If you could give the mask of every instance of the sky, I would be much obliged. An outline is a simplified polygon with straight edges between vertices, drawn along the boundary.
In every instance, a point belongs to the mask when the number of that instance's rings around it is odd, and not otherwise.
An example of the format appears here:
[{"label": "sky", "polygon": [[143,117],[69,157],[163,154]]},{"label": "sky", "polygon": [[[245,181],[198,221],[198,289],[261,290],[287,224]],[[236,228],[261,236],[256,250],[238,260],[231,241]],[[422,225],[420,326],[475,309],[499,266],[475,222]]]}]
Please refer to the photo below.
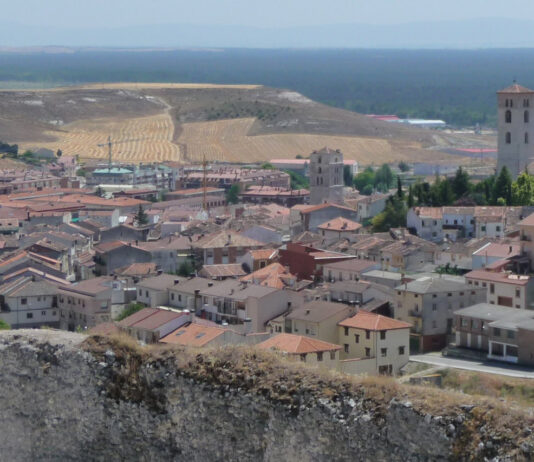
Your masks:
[{"label": "sky", "polygon": [[2,15],[0,21],[28,25],[86,28],[117,27],[152,24],[244,25],[258,27],[286,27],[352,23],[375,24],[393,24],[411,22],[450,21],[479,18],[504,18],[534,20],[534,1],[530,0],[329,0],[137,0],[0,0]]}]

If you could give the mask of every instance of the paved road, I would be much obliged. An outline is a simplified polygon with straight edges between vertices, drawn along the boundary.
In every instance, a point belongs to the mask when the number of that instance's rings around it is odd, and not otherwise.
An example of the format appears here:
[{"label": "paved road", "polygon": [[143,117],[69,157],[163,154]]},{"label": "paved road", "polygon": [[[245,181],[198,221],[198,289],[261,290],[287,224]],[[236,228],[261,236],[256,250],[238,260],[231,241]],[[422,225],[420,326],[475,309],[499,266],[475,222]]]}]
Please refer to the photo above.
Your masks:
[{"label": "paved road", "polygon": [[495,374],[512,377],[534,379],[534,369],[523,368],[519,366],[504,364],[492,361],[485,362],[443,357],[437,354],[423,354],[410,356],[410,361],[422,363],[449,368],[454,368],[486,373]]}]

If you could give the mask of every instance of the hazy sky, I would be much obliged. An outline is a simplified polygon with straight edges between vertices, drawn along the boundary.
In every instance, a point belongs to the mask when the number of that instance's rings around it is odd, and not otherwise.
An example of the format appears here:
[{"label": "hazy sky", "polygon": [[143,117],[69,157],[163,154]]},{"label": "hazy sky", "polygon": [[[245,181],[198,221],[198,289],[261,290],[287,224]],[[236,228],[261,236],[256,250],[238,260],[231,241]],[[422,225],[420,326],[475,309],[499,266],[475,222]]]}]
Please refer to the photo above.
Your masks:
[{"label": "hazy sky", "polygon": [[293,26],[346,23],[363,23],[382,24],[417,21],[459,20],[464,19],[496,17],[523,19],[534,19],[534,1],[530,0],[323,0],[128,0],[2,0],[0,4],[2,13],[0,22],[10,22],[33,25],[87,27],[112,27],[145,24],[169,24],[173,23],[264,26]]}]

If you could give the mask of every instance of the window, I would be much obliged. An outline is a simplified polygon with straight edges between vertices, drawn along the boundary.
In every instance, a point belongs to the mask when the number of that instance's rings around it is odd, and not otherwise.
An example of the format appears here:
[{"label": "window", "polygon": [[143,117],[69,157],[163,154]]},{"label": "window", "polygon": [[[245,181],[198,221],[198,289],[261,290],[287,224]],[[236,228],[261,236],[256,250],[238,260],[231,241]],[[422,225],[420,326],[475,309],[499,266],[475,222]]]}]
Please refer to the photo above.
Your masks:
[{"label": "window", "polygon": [[432,321],[432,328],[437,328],[437,322],[436,321]]},{"label": "window", "polygon": [[511,123],[512,119],[512,114],[510,110],[507,110],[505,113],[505,123]]},{"label": "window", "polygon": [[171,300],[174,300],[175,298],[175,294],[173,293],[171,293]]},{"label": "window", "polygon": [[145,292],[145,296],[148,297],[149,295],[149,293],[147,289]]},{"label": "window", "polygon": [[365,348],[365,355],[366,357],[370,357],[370,348]]},{"label": "window", "polygon": [[344,327],[344,335],[347,336],[349,335],[349,329],[348,327]]},{"label": "window", "polygon": [[345,353],[349,353],[349,346],[348,344],[344,344],[344,351]]},{"label": "window", "polygon": [[359,343],[360,336],[359,334],[355,334],[355,343]]},{"label": "window", "polygon": [[432,306],[432,310],[435,311],[437,311],[437,305],[435,302]]},{"label": "window", "polygon": [[499,232],[500,232],[501,229],[500,226],[497,225],[496,227],[496,231]]},{"label": "window", "polygon": [[524,142],[525,144],[529,144],[529,136],[527,132],[525,132],[524,137]]},{"label": "window", "polygon": [[519,298],[521,296],[520,291],[520,289],[516,289],[515,294],[516,298]]},{"label": "window", "polygon": [[452,296],[452,293],[448,293],[447,296],[450,297]]},{"label": "window", "polygon": [[300,360],[303,362],[307,361],[306,360],[306,354],[301,354],[300,356]]},{"label": "window", "polygon": [[386,338],[386,331],[380,331],[380,338],[381,340],[385,340]]},{"label": "window", "polygon": [[182,299],[182,295],[180,294],[178,294],[178,301],[180,301],[181,303]]},{"label": "window", "polygon": [[437,294],[433,294],[433,298],[437,298]]},{"label": "window", "polygon": [[400,355],[404,355],[405,353],[405,346],[399,346],[398,349],[398,354]]},{"label": "window", "polygon": [[461,318],[461,327],[467,327],[468,325],[468,320],[464,318]]},{"label": "window", "polygon": [[27,303],[27,298],[22,298],[21,300],[21,304],[24,305],[28,304]]},{"label": "window", "polygon": [[323,361],[323,352],[317,352],[317,361]]},{"label": "window", "polygon": [[490,285],[490,293],[493,294],[495,293],[495,286],[492,282]]},{"label": "window", "polygon": [[44,316],[46,316],[46,311],[44,310],[45,311],[41,311],[41,315]]},{"label": "window", "polygon": [[484,232],[486,231],[486,226],[484,225],[481,226],[481,231]]},{"label": "window", "polygon": [[510,339],[514,339],[515,337],[515,332],[511,330],[508,330],[507,333],[507,338]]},{"label": "window", "polygon": [[32,319],[33,317],[33,313],[26,313],[26,318],[28,319]]},{"label": "window", "polygon": [[366,330],[366,339],[370,339],[370,331],[368,330]]},{"label": "window", "polygon": [[500,337],[501,333],[501,332],[500,328],[493,328],[493,332],[494,336],[499,337]]},{"label": "window", "polygon": [[524,123],[529,123],[529,112],[530,111],[526,110],[524,112]]},{"label": "window", "polygon": [[382,357],[386,357],[387,355],[387,348],[381,348],[381,355]]},{"label": "window", "polygon": [[331,351],[330,354],[330,358],[331,360],[335,360],[336,358],[336,353],[335,351]]},{"label": "window", "polygon": [[505,136],[505,143],[507,144],[511,144],[511,133],[509,132],[507,132]]}]

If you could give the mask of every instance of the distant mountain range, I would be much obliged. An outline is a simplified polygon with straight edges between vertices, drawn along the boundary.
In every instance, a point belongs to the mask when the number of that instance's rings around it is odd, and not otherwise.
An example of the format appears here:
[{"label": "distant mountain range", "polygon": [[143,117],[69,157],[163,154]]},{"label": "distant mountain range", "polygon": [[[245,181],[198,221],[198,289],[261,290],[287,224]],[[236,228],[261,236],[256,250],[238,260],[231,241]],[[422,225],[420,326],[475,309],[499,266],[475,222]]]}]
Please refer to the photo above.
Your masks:
[{"label": "distant mountain range", "polygon": [[77,47],[127,47],[228,48],[232,47],[245,48],[396,48],[509,48],[534,47],[534,21],[496,18],[458,21],[420,22],[386,25],[352,24],[325,25],[285,28],[264,28],[244,26],[219,26],[176,24],[148,25],[113,28],[57,28],[15,24],[4,21],[0,23],[0,50],[12,47],[33,47],[54,46]]}]

